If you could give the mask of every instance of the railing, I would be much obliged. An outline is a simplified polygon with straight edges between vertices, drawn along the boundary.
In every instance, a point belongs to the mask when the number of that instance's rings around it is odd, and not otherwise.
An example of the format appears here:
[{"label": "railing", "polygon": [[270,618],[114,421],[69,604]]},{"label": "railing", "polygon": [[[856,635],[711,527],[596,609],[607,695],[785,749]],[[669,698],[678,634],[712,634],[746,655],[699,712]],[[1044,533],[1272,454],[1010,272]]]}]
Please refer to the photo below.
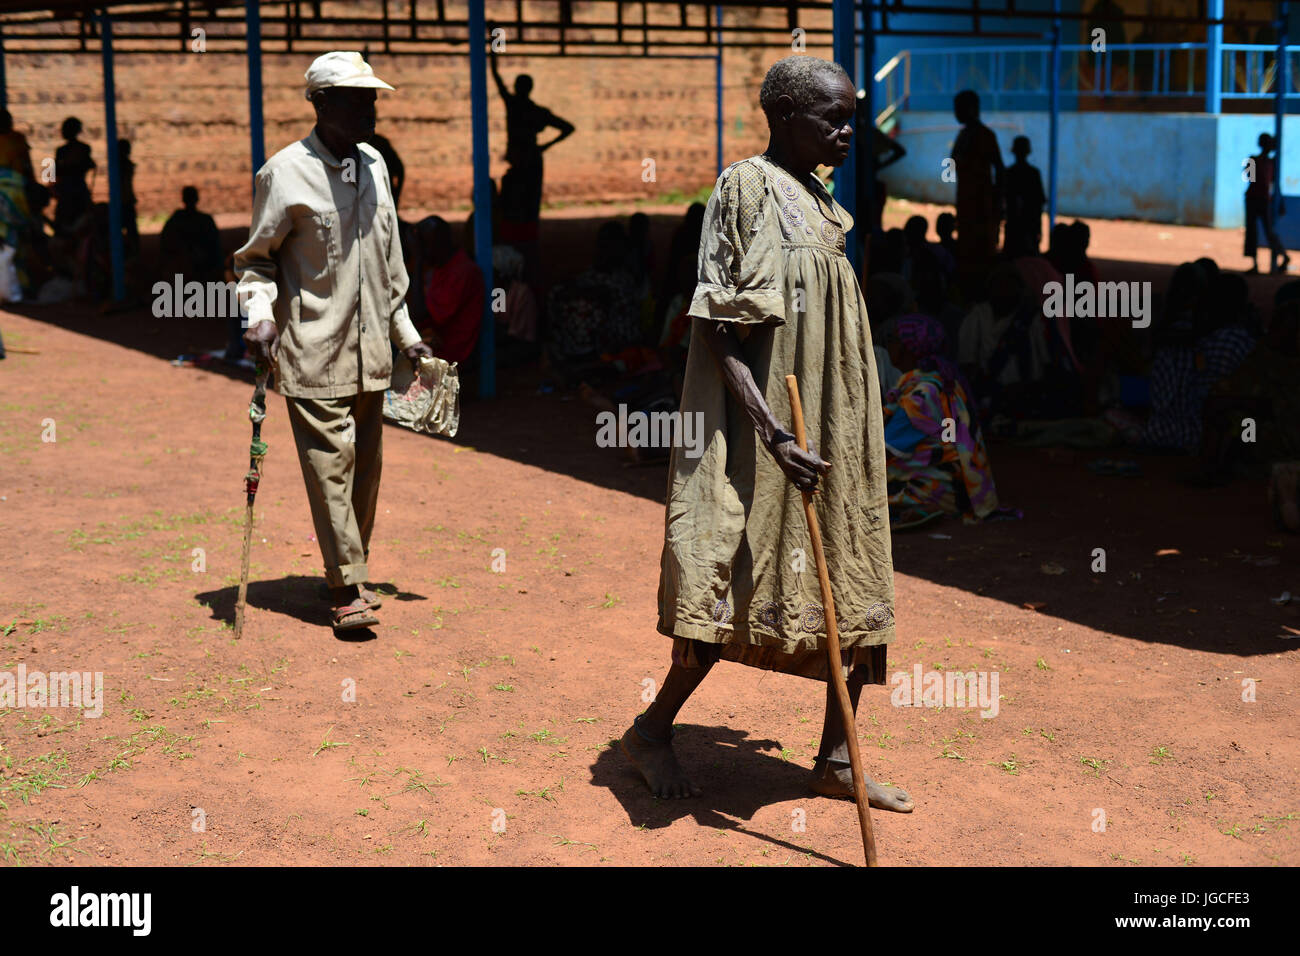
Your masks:
[{"label": "railing", "polygon": [[[948,108],[952,96],[964,89],[976,89],[987,109],[1043,108],[1050,91],[1051,45],[1037,45],[927,48],[902,51],[877,72],[875,97],[884,107],[877,114],[878,124],[905,108],[924,109]],[[1095,52],[1087,45],[1061,45],[1059,91],[1063,97],[1095,97],[1133,100],[1151,98],[1206,99],[1206,45],[1193,43],[1111,45],[1105,53]],[[1277,96],[1278,54],[1276,46],[1221,43],[1221,99],[1266,100]],[[1287,46],[1289,88],[1282,94],[1286,100],[1300,99],[1300,46]]]},{"label": "railing", "polygon": [[905,50],[896,55],[877,71],[874,77],[876,84],[883,88],[877,91],[883,94],[884,107],[876,114],[876,127],[887,130],[888,125],[899,110],[905,109],[910,89],[910,52]]}]

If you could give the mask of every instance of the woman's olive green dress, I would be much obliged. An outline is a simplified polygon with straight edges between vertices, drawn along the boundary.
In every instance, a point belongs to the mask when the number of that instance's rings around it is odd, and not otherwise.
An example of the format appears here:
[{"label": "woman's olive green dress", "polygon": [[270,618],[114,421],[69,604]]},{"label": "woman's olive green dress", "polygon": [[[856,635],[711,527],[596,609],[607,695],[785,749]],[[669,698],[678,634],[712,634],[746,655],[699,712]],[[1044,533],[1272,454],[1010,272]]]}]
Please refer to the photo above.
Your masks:
[{"label": "woman's olive green dress", "polygon": [[681,412],[702,417],[704,452],[692,459],[682,447],[673,449],[659,597],[659,631],[675,638],[673,660],[688,667],[722,659],[825,681],[824,612],[800,495],[758,440],[751,420],[727,389],[702,333],[708,322],[734,322],[754,379],[777,418],[793,432],[785,375],[797,375],[809,440],[832,468],[821,481],[815,500],[825,546],[845,663],[873,683],[885,683],[885,645],[894,638],[894,595],[881,404],[866,305],[844,248],[851,219],[814,176],[803,183],[761,155],[732,165],[721,175],[706,209],[698,263],[699,280],[689,312],[694,318]]}]

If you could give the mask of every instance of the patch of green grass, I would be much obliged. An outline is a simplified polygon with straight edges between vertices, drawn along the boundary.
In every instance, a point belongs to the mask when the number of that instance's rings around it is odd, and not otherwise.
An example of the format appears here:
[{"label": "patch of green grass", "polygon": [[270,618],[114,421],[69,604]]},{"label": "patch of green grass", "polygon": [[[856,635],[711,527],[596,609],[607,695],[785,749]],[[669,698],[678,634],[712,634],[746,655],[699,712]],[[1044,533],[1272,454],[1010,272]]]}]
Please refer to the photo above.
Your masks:
[{"label": "patch of green grass", "polygon": [[1291,813],[1282,816],[1272,817],[1262,817],[1262,822],[1276,824],[1275,829],[1281,829],[1285,828],[1287,823],[1298,818],[1296,813]]},{"label": "patch of green grass", "polygon": [[332,725],[326,732],[319,746],[311,755],[313,757],[324,751],[342,747],[351,746],[351,744],[337,742],[330,740],[330,734],[334,728]]},{"label": "patch of green grass", "polygon": [[68,789],[62,781],[71,773],[67,752],[58,750],[46,754],[28,757],[15,769],[12,764],[12,758],[6,757],[4,771],[0,776],[0,809],[7,809],[6,796],[16,798],[24,805],[30,804],[32,798],[49,789]]},{"label": "patch of green grass", "polygon": [[197,865],[211,861],[222,863],[232,863],[242,855],[242,850],[232,855],[219,853],[208,850],[207,845],[205,840],[198,852],[198,858],[185,865],[190,866]]},{"label": "patch of green grass", "polygon": [[598,852],[598,848],[595,844],[571,840],[559,835],[552,835],[556,846],[577,846],[586,847]]},{"label": "patch of green grass", "polygon": [[83,837],[68,837],[62,834],[62,825],[56,822],[33,821],[15,822],[0,813],[0,861],[13,866],[25,866],[24,856],[35,852],[35,861],[53,860],[55,854],[59,852],[61,862],[70,862],[72,852],[86,854],[86,851],[74,846]]},{"label": "patch of green grass", "polygon": [[1094,776],[1100,776],[1102,772],[1108,768],[1109,761],[1103,759],[1080,756],[1080,760],[1082,765],[1090,769]]},{"label": "patch of green grass", "polygon": [[1008,759],[994,764],[995,766],[999,766],[1003,771],[1010,775],[1019,775],[1021,769],[1016,756],[1013,752]]},{"label": "patch of green grass", "polygon": [[566,778],[562,776],[557,782],[549,786],[540,788],[534,791],[526,791],[521,789],[516,791],[516,796],[527,796],[540,798],[553,803],[557,802],[551,794],[563,791]]},{"label": "patch of green grass", "polygon": [[401,790],[402,793],[420,791],[432,794],[433,787],[446,787],[451,785],[441,781],[436,776],[432,782],[426,781],[423,772],[417,769],[400,767],[394,772],[394,776],[404,772],[408,775],[407,781]]}]

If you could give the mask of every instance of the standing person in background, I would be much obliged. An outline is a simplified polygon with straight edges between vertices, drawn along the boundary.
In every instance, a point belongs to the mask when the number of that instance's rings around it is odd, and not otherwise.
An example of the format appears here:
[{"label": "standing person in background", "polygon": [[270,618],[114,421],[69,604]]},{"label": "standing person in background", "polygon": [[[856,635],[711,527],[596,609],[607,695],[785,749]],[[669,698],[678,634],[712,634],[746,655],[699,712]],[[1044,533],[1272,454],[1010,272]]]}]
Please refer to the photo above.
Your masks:
[{"label": "standing person in background", "polygon": [[91,210],[91,190],[86,181],[87,175],[96,169],[89,145],[77,139],[83,128],[80,120],[75,117],[69,117],[62,123],[61,134],[66,142],[55,151],[55,179],[53,191],[57,204],[54,212],[53,225],[56,236],[72,236],[79,220]]},{"label": "standing person in background", "polygon": [[878,232],[882,226],[883,212],[886,206],[887,194],[885,183],[878,178],[880,172],[903,158],[907,151],[902,145],[875,126],[873,118],[866,113],[865,98],[857,100],[856,115],[856,129],[860,137],[860,146],[857,158],[857,183],[859,200],[864,202],[867,195],[867,186],[871,187],[871,215],[868,224],[872,233]]},{"label": "standing person in background", "polygon": [[284,394],[330,591],[332,624],[338,632],[373,627],[381,598],[367,585],[370,536],[374,526],[382,462],[383,404],[392,369],[391,341],[414,363],[432,354],[410,322],[405,303],[408,279],[401,253],[397,215],[383,158],[365,141],[374,133],[376,90],[393,88],[375,76],[359,52],[331,52],[317,58],[306,73],[306,96],[315,109],[316,124],[310,135],[275,154],[257,173],[250,238],[235,256],[241,302],[247,302],[247,344],[275,367],[277,389]]},{"label": "standing person in background", "polygon": [[973,90],[964,90],[954,97],[954,116],[963,126],[953,145],[951,157],[954,161],[957,180],[956,201],[958,269],[968,287],[979,282],[987,272],[997,249],[1000,223],[1003,213],[1003,189],[1004,165],[995,133],[980,121],[979,97]]},{"label": "standing person in background", "polygon": [[125,254],[129,257],[135,256],[139,250],[139,242],[138,226],[136,214],[137,202],[134,186],[135,163],[131,160],[131,142],[122,137],[118,142],[120,178],[122,226],[125,238]]},{"label": "standing person in background", "polygon": [[1006,171],[1006,221],[1004,250],[1011,257],[1037,255],[1040,250],[1042,231],[1042,214],[1046,198],[1039,169],[1026,162],[1032,147],[1027,136],[1016,136],[1011,148],[1015,161]]},{"label": "standing person in background", "polygon": [[395,208],[400,208],[400,200],[405,178],[405,166],[390,140],[377,132],[366,141],[378,151],[383,159],[388,170]]},{"label": "standing person in background", "polygon": [[1252,266],[1247,272],[1254,274],[1259,272],[1257,257],[1258,232],[1256,227],[1262,228],[1270,248],[1270,270],[1272,274],[1286,273],[1290,259],[1274,229],[1272,200],[1275,177],[1275,160],[1271,157],[1277,143],[1269,133],[1261,133],[1258,139],[1259,153],[1248,160],[1253,166],[1254,174],[1245,193],[1245,232],[1244,255],[1252,259]]},{"label": "standing person in background", "polygon": [[[490,59],[493,78],[506,109],[507,141],[506,159],[509,164],[508,182],[503,178],[502,197],[506,219],[522,222],[535,222],[539,221],[543,187],[543,153],[575,132],[575,126],[530,99],[534,81],[528,74],[519,74],[515,80],[514,93],[510,92],[500,74],[495,52]],[[549,128],[555,128],[559,133],[546,143],[538,143],[538,136]]]}]

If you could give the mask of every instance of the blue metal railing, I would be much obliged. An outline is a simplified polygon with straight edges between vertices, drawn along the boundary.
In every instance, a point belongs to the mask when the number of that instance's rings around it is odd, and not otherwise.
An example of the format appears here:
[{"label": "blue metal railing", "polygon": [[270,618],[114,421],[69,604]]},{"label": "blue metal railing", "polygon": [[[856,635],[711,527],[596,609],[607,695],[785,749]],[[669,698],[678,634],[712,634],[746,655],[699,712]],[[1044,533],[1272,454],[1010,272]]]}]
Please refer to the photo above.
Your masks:
[{"label": "blue metal railing", "polygon": [[[881,114],[899,109],[947,108],[954,94],[967,87],[980,93],[988,109],[1043,108],[1050,93],[1051,44],[1031,45],[925,48],[903,51],[876,74],[876,103]],[[1203,43],[1112,44],[1105,53],[1094,52],[1089,45],[1061,45],[1059,91],[1063,96],[1130,99],[1153,98],[1193,98],[1206,100],[1207,45]],[[1278,49],[1272,45],[1225,43],[1219,45],[1221,69],[1219,97],[1227,100],[1274,99],[1277,93]],[[1300,46],[1285,47],[1291,86],[1282,93],[1286,100],[1300,100]]]}]

